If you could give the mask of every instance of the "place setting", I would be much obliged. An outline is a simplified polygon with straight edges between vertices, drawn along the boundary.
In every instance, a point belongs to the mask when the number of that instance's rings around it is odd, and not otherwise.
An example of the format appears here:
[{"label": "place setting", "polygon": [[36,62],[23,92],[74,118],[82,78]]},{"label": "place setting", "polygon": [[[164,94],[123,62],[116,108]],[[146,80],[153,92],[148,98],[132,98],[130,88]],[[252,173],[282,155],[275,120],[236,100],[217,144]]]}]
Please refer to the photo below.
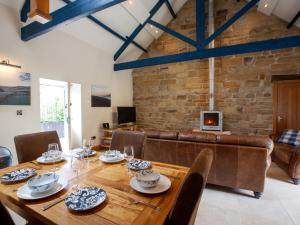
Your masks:
[{"label": "place setting", "polygon": [[[71,211],[75,211],[79,212],[88,210],[93,209],[101,205],[107,198],[107,194],[102,188],[96,187],[89,187],[80,185],[79,172],[83,170],[85,165],[84,160],[81,158],[73,161],[71,166],[73,171],[76,175],[74,179],[75,184],[70,188],[70,192],[64,197],[59,197],[53,201],[49,203],[44,205],[41,209],[45,211],[56,205],[61,202],[64,202],[65,206]],[[16,191],[17,197],[23,200],[37,200],[47,198],[67,189],[69,184],[68,180],[60,176],[54,172],[46,172],[45,174],[37,175],[33,172],[29,173],[26,169],[23,172],[27,171],[27,177],[28,181]],[[1,179],[20,180],[25,180],[25,174],[19,176],[19,178],[12,179],[11,176],[15,174],[20,174],[15,171],[14,173],[6,174],[1,177]],[[34,176],[29,179],[29,175]]]},{"label": "place setting", "polygon": [[91,137],[89,140],[88,145],[86,139],[83,139],[82,143],[82,147],[74,150],[74,156],[77,158],[87,158],[92,157],[97,155],[97,153],[96,151],[92,149],[92,145],[93,147],[95,142],[95,137]]},{"label": "place setting", "polygon": [[146,194],[157,194],[162,193],[168,190],[171,186],[171,182],[169,178],[163,175],[158,172],[151,170],[152,166],[151,162],[134,158],[134,150],[133,146],[124,146],[124,156],[127,162],[127,166],[130,177],[132,174],[130,170],[136,171],[130,181],[130,185],[135,191]]},{"label": "place setting", "polygon": [[24,200],[36,200],[46,198],[56,194],[66,188],[68,184],[68,180],[65,179],[61,177],[57,174],[52,172],[47,172],[47,173],[40,175],[38,175],[29,179],[27,183],[19,188],[17,191],[17,197]]},{"label": "place setting", "polygon": [[120,151],[116,150],[108,150],[104,152],[100,155],[99,160],[105,163],[118,163],[123,161],[124,159],[124,153],[123,155]]},{"label": "place setting", "polygon": [[59,148],[58,144],[54,143],[48,145],[48,151],[44,152],[41,156],[36,159],[37,162],[41,164],[53,164],[61,162],[66,160],[64,156],[63,157],[63,152],[59,150]]}]

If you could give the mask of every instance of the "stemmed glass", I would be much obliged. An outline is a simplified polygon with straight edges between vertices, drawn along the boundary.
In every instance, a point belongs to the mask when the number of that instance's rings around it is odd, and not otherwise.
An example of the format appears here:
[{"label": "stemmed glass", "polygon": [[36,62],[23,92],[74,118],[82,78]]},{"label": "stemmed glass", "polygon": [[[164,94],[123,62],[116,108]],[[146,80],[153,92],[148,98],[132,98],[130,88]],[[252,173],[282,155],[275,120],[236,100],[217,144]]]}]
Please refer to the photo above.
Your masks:
[{"label": "stemmed glass", "polygon": [[48,145],[48,153],[51,160],[53,164],[53,168],[50,170],[55,173],[59,168],[57,167],[55,167],[55,163],[57,162],[55,162],[59,156],[58,153],[59,149],[59,145],[56,143],[52,143]]},{"label": "stemmed glass", "polygon": [[129,167],[129,165],[128,165],[130,161],[134,158],[134,147],[132,146],[126,146],[124,147],[124,151],[123,153],[124,157],[127,162],[127,167],[129,176],[131,175]]},{"label": "stemmed glass", "polygon": [[79,156],[77,157],[72,156],[71,165],[71,167],[73,171],[76,175],[76,185],[75,183],[72,187],[72,189],[77,190],[81,187],[79,183],[80,183],[79,175],[80,171],[84,169],[83,154],[79,154],[81,155],[77,155]]}]

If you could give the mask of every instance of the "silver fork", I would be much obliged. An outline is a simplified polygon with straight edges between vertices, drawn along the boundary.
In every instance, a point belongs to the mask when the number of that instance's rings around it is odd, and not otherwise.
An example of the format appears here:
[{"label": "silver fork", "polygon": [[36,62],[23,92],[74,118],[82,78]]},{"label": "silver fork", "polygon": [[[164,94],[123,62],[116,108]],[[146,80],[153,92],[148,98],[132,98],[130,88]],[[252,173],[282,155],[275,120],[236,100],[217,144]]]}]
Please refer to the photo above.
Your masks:
[{"label": "silver fork", "polygon": [[134,199],[130,197],[128,197],[128,199],[131,205],[132,204],[139,204],[149,207],[158,211],[160,211],[160,207],[153,205],[149,203],[144,202],[136,199]]}]

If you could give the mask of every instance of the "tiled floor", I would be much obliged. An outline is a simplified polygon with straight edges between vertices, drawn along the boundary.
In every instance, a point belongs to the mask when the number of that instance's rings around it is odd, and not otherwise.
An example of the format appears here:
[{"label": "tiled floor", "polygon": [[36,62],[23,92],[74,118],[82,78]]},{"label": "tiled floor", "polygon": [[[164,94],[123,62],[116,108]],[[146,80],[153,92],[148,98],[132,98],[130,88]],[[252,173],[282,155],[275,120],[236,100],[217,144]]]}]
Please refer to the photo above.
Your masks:
[{"label": "tiled floor", "polygon": [[[196,225],[300,225],[300,187],[290,183],[291,181],[283,171],[274,164],[272,164],[269,170],[265,188],[265,192],[262,198],[258,200],[252,197],[252,192],[248,191],[232,190],[214,186],[209,186],[204,193],[197,216]],[[24,220],[15,215],[14,218],[18,225],[25,224]]]},{"label": "tiled floor", "polygon": [[258,200],[252,197],[252,192],[237,190],[235,193],[233,190],[212,186],[208,186],[204,193],[198,213],[196,223],[198,225],[300,225],[300,186],[293,185],[288,177],[276,164],[272,164],[268,172],[268,177],[266,181],[264,196]]}]

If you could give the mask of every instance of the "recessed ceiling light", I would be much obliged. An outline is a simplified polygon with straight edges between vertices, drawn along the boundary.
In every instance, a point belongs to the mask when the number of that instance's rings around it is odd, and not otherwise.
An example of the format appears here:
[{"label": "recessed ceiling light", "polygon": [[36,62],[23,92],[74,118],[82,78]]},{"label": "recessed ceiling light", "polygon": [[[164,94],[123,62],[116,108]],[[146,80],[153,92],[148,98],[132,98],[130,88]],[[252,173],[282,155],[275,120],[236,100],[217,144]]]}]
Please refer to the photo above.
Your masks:
[{"label": "recessed ceiling light", "polygon": [[131,0],[129,0],[129,4],[132,5],[133,3],[133,1]]},{"label": "recessed ceiling light", "polygon": [[158,34],[158,30],[155,30],[155,33]]},{"label": "recessed ceiling light", "polygon": [[264,6],[266,9],[268,6],[267,2]]},{"label": "recessed ceiling light", "polygon": [[153,25],[150,25],[151,28],[153,28]]}]

